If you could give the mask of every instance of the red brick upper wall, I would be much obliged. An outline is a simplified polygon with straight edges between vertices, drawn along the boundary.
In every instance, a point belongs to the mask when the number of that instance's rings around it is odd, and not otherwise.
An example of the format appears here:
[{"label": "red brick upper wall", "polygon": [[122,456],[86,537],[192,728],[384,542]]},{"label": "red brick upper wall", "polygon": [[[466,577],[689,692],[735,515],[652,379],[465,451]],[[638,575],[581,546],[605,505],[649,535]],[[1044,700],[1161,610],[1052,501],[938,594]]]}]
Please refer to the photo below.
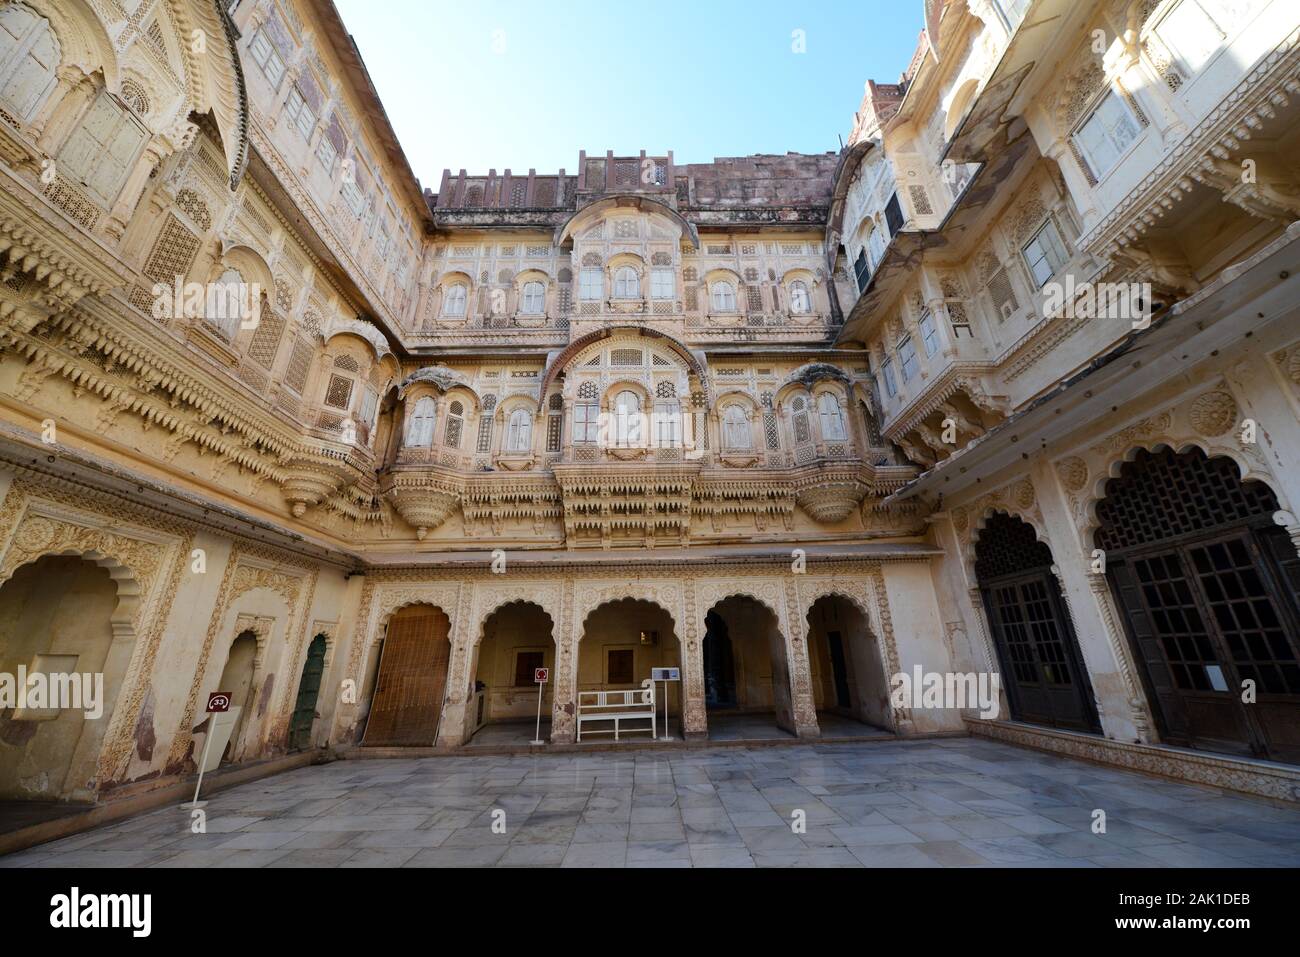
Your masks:
[{"label": "red brick upper wall", "polygon": [[821,206],[829,204],[833,187],[833,177],[840,154],[829,152],[822,154],[805,154],[761,155],[716,158],[712,163],[680,165],[675,171],[678,178],[685,174],[693,180],[690,206]]}]

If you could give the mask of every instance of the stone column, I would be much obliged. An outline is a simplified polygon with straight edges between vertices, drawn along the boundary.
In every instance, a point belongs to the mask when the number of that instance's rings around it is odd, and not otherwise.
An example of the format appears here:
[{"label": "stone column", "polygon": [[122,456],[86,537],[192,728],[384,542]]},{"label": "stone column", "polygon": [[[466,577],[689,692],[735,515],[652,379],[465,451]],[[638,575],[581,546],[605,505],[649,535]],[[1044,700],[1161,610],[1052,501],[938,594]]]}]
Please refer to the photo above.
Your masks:
[{"label": "stone column", "polygon": [[1077,529],[1055,471],[1045,457],[1039,457],[1031,468],[1032,486],[1047,534],[1066,608],[1071,617],[1081,656],[1088,672],[1103,732],[1111,739],[1126,742],[1150,740],[1150,717],[1142,703],[1142,694],[1134,684],[1123,635],[1114,630],[1114,616],[1104,613],[1089,577],[1093,558],[1081,548]]},{"label": "stone column", "polygon": [[808,631],[799,601],[796,580],[792,576],[787,579],[784,595],[785,642],[793,728],[788,728],[799,738],[819,738],[820,734],[811,679],[811,672],[807,644]]},{"label": "stone column", "polygon": [[150,175],[166,156],[166,147],[156,139],[147,144],[137,161],[111,212],[104,229],[117,240],[121,238],[127,227]]},{"label": "stone column", "polygon": [[562,588],[560,621],[555,626],[556,650],[553,695],[551,743],[572,744],[575,736],[576,688],[576,679],[581,623],[575,620],[573,579],[567,577]]},{"label": "stone column", "polygon": [[697,612],[696,580],[689,578],[684,581],[684,605],[685,609],[682,640],[683,736],[688,739],[702,739],[708,736],[702,643],[704,639],[702,619]]},{"label": "stone column", "polygon": [[448,749],[460,746],[466,741],[466,711],[468,704],[468,672],[477,622],[470,622],[473,606],[473,584],[463,583],[459,588],[454,610],[442,609],[451,618],[448,639],[451,647],[448,664],[447,681],[435,746]]}]

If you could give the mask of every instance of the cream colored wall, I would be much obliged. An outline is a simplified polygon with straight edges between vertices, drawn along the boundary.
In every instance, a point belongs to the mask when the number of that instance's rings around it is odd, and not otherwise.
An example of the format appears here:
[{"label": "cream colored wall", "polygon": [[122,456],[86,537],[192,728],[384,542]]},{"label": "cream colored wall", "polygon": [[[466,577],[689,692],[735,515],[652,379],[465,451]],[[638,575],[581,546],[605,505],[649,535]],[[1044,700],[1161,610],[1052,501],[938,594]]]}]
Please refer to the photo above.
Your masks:
[{"label": "cream colored wall", "polygon": [[[485,635],[479,647],[474,679],[486,685],[487,702],[486,719],[491,721],[533,717],[537,714],[538,685],[531,683],[518,687],[514,686],[516,654],[525,651],[543,652],[543,666],[554,670],[555,644],[552,638],[552,625],[546,614],[535,606],[508,606],[490,617],[484,626]],[[542,714],[549,717],[553,698],[553,683],[548,683],[543,690]]]},{"label": "cream colored wall", "polygon": [[[681,657],[679,644],[670,616],[660,609],[642,604],[620,603],[599,608],[587,619],[579,647],[578,672],[578,691],[635,689],[650,676],[653,667],[681,667]],[[634,683],[627,685],[608,684],[606,678],[606,657],[609,649],[631,649],[634,653]],[[680,709],[680,683],[669,683],[669,710],[674,716]],[[641,645],[639,636],[642,630],[659,631],[656,645]],[[664,687],[661,683],[655,695],[660,696]]]},{"label": "cream colored wall", "polygon": [[[910,675],[915,665],[921,665],[923,672],[945,674],[954,670],[945,639],[942,619],[936,599],[928,563],[886,563],[883,567],[884,579],[892,617],[892,626],[901,670]],[[961,714],[958,709],[910,709],[911,729],[917,733],[964,730]]]},{"label": "cream colored wall", "polygon": [[[104,673],[114,637],[110,619],[118,603],[117,588],[107,571],[79,557],[49,557],[24,567],[0,588],[0,671],[15,677],[20,666],[33,671],[38,654],[67,655],[77,658],[66,670],[80,674]],[[0,717],[0,798],[52,800],[86,788],[87,779],[93,778],[99,742],[109,721],[114,696],[120,689],[121,669],[104,677],[103,714],[94,720],[85,716],[85,710],[65,710],[52,720],[14,722],[10,717]]]}]

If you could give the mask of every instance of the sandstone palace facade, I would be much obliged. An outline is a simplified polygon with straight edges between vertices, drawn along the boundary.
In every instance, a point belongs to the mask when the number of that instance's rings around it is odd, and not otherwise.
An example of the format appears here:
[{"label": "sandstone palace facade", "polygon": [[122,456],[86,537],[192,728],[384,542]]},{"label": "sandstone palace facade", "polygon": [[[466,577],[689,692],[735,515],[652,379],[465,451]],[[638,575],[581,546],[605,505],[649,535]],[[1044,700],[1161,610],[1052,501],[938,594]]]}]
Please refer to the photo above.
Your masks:
[{"label": "sandstone palace facade", "polygon": [[[681,669],[667,690],[670,733],[689,744],[730,725],[813,739],[830,727],[901,736],[971,733],[1279,798],[1300,795],[1300,12],[1289,0],[933,0],[912,62],[898,84],[869,83],[843,151],[676,161],[672,153],[576,152],[572,170],[444,171],[435,191],[418,185],[342,19],[327,0],[5,0],[0,14],[0,671],[102,673],[104,712],[0,709],[0,799],[94,801],[162,786],[194,773],[208,733],[207,694],[227,690],[241,710],[220,760],[234,767],[374,746],[465,748],[517,720],[530,740],[539,698],[533,670],[547,668],[541,719],[552,747],[573,744],[582,692],[639,688],[655,666]],[[893,675],[1000,675],[998,715],[891,696]]]}]

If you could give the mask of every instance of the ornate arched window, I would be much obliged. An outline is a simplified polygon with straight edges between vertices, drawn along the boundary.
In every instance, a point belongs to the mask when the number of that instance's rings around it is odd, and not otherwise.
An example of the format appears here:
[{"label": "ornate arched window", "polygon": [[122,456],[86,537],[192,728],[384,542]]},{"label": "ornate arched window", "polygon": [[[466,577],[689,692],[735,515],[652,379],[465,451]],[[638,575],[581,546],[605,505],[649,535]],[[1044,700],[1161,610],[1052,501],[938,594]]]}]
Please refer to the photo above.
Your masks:
[{"label": "ornate arched window", "polygon": [[508,423],[506,445],[505,451],[516,453],[527,452],[531,450],[532,440],[531,432],[532,424],[532,418],[526,409],[517,409],[511,415]]},{"label": "ornate arched window", "polygon": [[435,419],[435,403],[431,397],[426,396],[419,398],[409,419],[404,445],[408,447],[430,447],[433,438]]},{"label": "ornate arched window", "polygon": [[443,443],[449,448],[459,449],[460,445],[464,422],[463,420],[464,410],[463,404],[459,401],[454,401],[449,405],[447,424]]},{"label": "ornate arched window", "polygon": [[711,286],[711,295],[713,311],[720,313],[736,313],[736,298],[734,288],[730,282],[724,281],[718,281]]},{"label": "ornate arched window", "polygon": [[444,297],[443,312],[444,316],[453,317],[462,317],[466,315],[467,297],[467,287],[460,282],[449,286]]},{"label": "ornate arched window", "polygon": [[728,449],[747,450],[752,447],[752,441],[749,418],[746,410],[739,404],[728,405],[724,410],[723,421],[723,435],[724,447]]},{"label": "ornate arched window", "polygon": [[26,122],[32,119],[57,84],[56,74],[60,60],[60,48],[49,22],[23,3],[9,3],[0,8],[0,100]]},{"label": "ornate arched window", "polygon": [[615,286],[614,297],[620,299],[635,299],[640,298],[639,278],[635,269],[630,266],[625,266],[618,269],[615,275]]},{"label": "ornate arched window", "polygon": [[525,315],[539,315],[544,312],[545,290],[544,284],[539,281],[530,281],[524,285],[523,290],[521,310]]},{"label": "ornate arched window", "polygon": [[796,280],[791,283],[789,290],[790,294],[791,312],[796,315],[805,315],[812,311],[811,297],[806,283],[801,280]]},{"label": "ornate arched window", "polygon": [[613,406],[614,416],[614,437],[616,446],[633,446],[641,442],[641,416],[640,397],[634,392],[626,390],[619,393],[615,398]]},{"label": "ornate arched window", "polygon": [[791,401],[792,419],[796,444],[807,443],[811,438],[810,427],[806,400],[801,396],[797,396]]},{"label": "ornate arched window", "polygon": [[844,416],[838,399],[833,393],[825,392],[818,399],[818,407],[822,437],[826,441],[841,441],[847,439]]}]

